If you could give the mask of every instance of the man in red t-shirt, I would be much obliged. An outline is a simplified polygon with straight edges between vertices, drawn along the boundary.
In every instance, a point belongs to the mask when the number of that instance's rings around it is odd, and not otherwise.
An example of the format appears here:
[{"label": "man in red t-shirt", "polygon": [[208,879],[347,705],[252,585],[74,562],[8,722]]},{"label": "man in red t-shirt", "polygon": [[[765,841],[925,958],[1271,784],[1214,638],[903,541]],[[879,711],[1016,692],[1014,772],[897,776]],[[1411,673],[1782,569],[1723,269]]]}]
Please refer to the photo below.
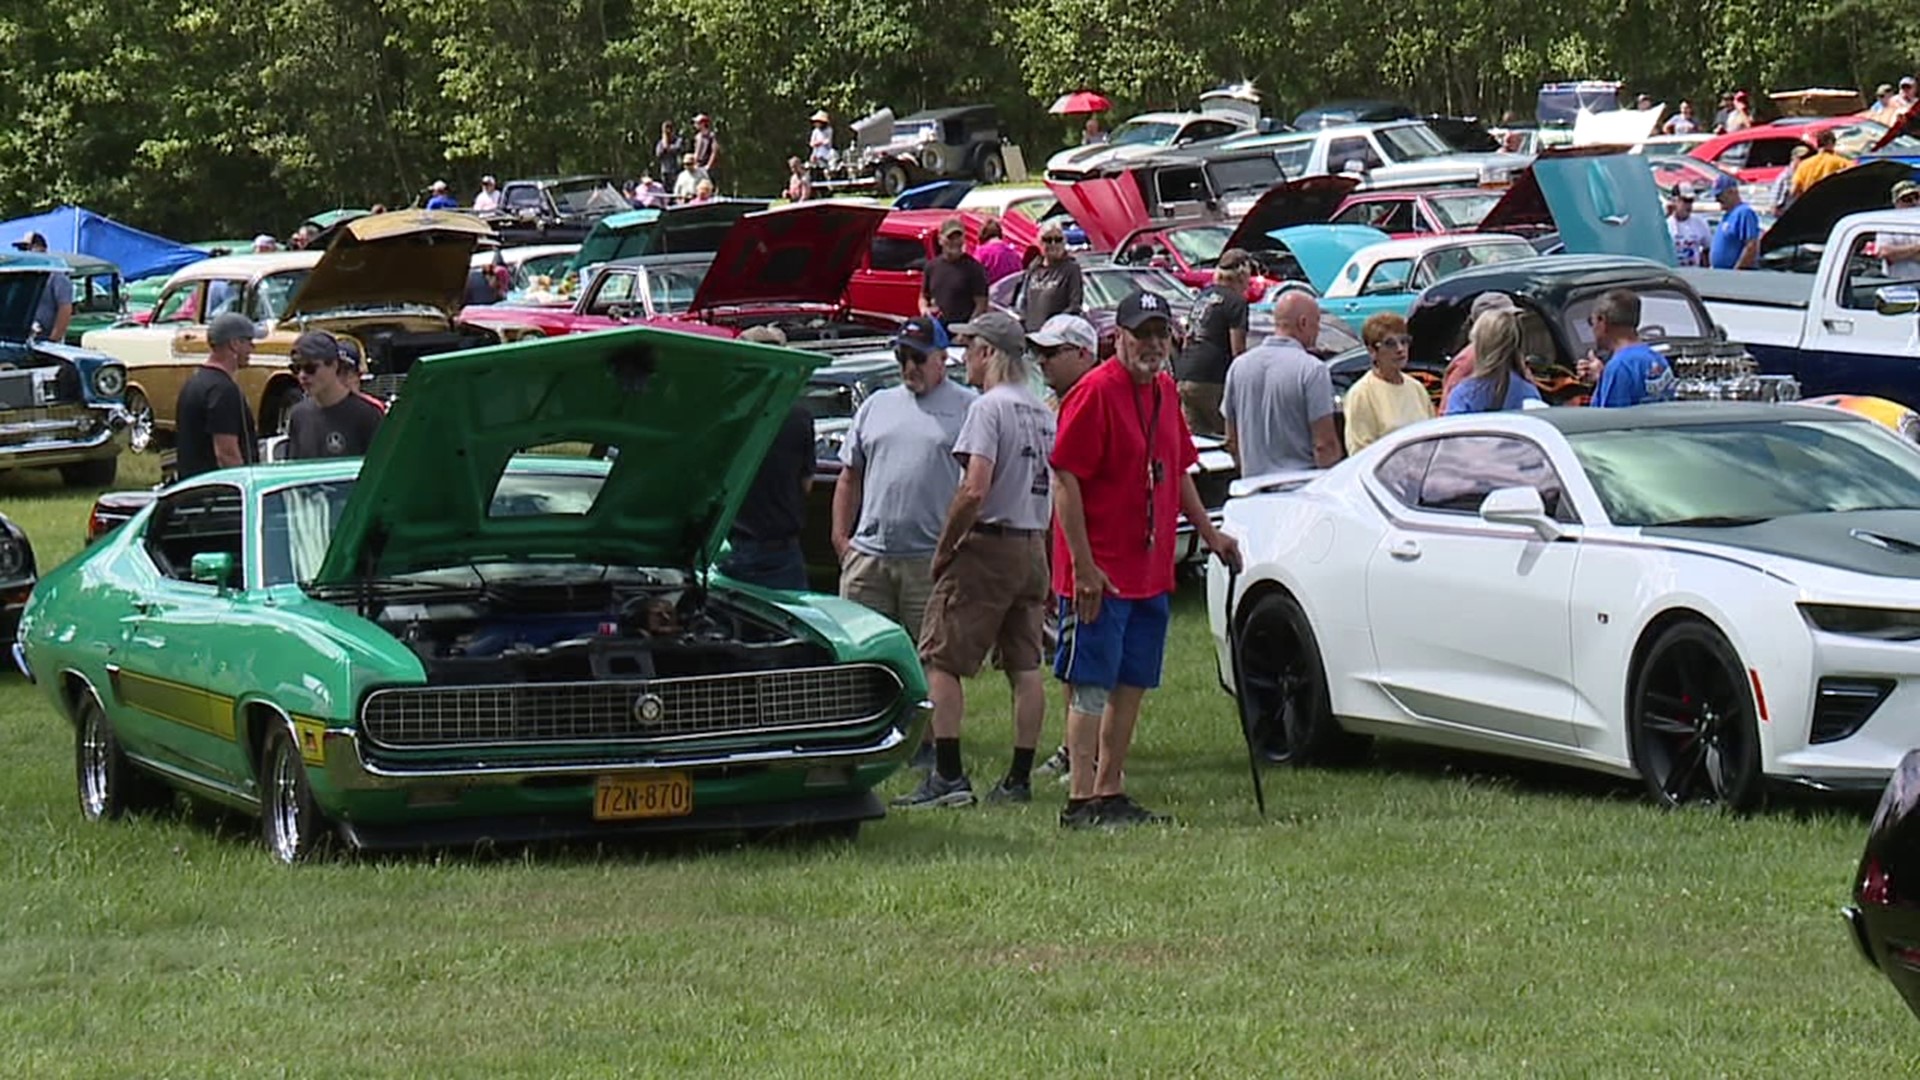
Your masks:
[{"label": "man in red t-shirt", "polygon": [[1056,476],[1052,585],[1060,606],[1061,632],[1054,673],[1069,685],[1068,733],[1071,794],[1059,820],[1064,827],[1166,822],[1123,792],[1123,769],[1145,692],[1159,683],[1175,575],[1176,514],[1184,512],[1210,550],[1234,568],[1240,566],[1237,542],[1214,528],[1188,471],[1198,457],[1182,413],[1177,387],[1165,369],[1172,345],[1167,302],[1153,293],[1137,292],[1123,300],[1116,314],[1116,356],[1083,377],[1064,402],[1050,463]]}]

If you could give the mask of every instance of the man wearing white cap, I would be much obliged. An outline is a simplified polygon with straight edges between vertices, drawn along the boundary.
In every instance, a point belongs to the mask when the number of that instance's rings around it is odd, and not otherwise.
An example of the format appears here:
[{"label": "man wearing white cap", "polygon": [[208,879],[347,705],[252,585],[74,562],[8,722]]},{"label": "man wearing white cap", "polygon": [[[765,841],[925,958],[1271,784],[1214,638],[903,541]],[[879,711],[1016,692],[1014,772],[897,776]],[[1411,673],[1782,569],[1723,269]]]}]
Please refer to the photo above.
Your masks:
[{"label": "man wearing white cap", "polygon": [[1064,404],[1068,394],[1085,374],[1097,363],[1098,343],[1097,332],[1087,320],[1070,312],[1051,316],[1040,329],[1028,335],[1027,340],[1034,348],[1043,376],[1059,402]]},{"label": "man wearing white cap", "polygon": [[252,249],[255,254],[276,252],[280,250],[280,246],[276,238],[270,234],[263,233],[256,235],[252,242]]},{"label": "man wearing white cap", "polygon": [[1703,219],[1694,216],[1692,212],[1696,194],[1691,184],[1682,182],[1674,187],[1669,200],[1667,223],[1674,249],[1677,265],[1684,267],[1698,267],[1706,265],[1712,237]]},{"label": "man wearing white cap", "polygon": [[429,210],[456,209],[459,203],[449,194],[448,184],[443,180],[435,180],[430,187],[430,196],[424,207]]},{"label": "man wearing white cap", "polygon": [[487,175],[481,179],[481,189],[475,196],[473,202],[473,210],[487,212],[497,210],[499,206],[501,195],[497,188],[497,182],[495,176]]}]

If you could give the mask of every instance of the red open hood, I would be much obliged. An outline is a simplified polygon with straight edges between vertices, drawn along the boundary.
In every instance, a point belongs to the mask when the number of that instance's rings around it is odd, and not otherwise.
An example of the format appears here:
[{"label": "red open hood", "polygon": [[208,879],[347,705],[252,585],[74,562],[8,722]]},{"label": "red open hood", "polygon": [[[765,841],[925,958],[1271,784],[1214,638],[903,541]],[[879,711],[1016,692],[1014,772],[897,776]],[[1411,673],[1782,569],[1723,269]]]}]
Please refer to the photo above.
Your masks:
[{"label": "red open hood", "polygon": [[1046,182],[1064,209],[1087,234],[1091,246],[1095,251],[1114,252],[1122,240],[1135,231],[1151,223],[1142,192],[1133,173],[1127,172],[1114,176],[1090,178],[1067,182],[1052,180]]},{"label": "red open hood", "polygon": [[718,308],[796,304],[838,305],[854,272],[862,263],[886,210],[879,207],[832,203],[805,203],[743,216],[728,230],[693,300],[688,314],[702,314]]},{"label": "red open hood", "polygon": [[1276,230],[1302,224],[1326,223],[1341,203],[1360,183],[1356,178],[1340,175],[1318,175],[1283,182],[1270,188],[1248,210],[1226,243],[1226,247],[1247,250],[1264,250],[1274,246],[1269,234]]}]

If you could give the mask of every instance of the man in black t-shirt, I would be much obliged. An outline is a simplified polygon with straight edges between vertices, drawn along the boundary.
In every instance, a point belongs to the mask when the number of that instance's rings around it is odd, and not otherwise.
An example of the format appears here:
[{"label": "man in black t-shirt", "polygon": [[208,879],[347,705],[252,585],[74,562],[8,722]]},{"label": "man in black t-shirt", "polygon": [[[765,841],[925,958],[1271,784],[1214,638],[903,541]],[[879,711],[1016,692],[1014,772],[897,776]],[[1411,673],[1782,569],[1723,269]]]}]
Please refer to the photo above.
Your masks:
[{"label": "man in black t-shirt", "polygon": [[1193,433],[1224,437],[1225,427],[1221,404],[1227,371],[1234,357],[1245,351],[1250,308],[1245,295],[1251,272],[1251,261],[1244,249],[1225,250],[1216,265],[1214,280],[1197,298],[1190,312],[1187,340],[1173,367],[1188,427]]},{"label": "man in black t-shirt", "polygon": [[923,314],[937,315],[947,325],[966,321],[988,309],[988,282],[984,267],[966,251],[965,226],[959,217],[951,217],[942,222],[939,231],[940,256],[926,264],[923,270],[921,310]]},{"label": "man in black t-shirt", "polygon": [[384,415],[378,406],[354,391],[345,371],[339,341],[329,332],[316,330],[303,333],[294,343],[290,366],[308,397],[293,408],[288,421],[289,457],[294,459],[364,456]]},{"label": "man in black t-shirt", "polygon": [[257,456],[252,411],[234,376],[238,369],[249,365],[257,330],[249,318],[233,311],[215,316],[207,331],[210,352],[206,363],[183,385],[175,406],[177,478],[182,480],[221,468],[254,463]]},{"label": "man in black t-shirt", "polygon": [[[813,417],[808,409],[797,403],[790,411],[765,457],[736,517],[729,538],[731,553],[720,565],[721,571],[734,579],[775,589],[804,590],[809,586],[799,537],[805,521],[805,494],[810,490],[815,466]],[[740,339],[768,345],[786,345],[785,335],[775,327],[751,327]]]}]

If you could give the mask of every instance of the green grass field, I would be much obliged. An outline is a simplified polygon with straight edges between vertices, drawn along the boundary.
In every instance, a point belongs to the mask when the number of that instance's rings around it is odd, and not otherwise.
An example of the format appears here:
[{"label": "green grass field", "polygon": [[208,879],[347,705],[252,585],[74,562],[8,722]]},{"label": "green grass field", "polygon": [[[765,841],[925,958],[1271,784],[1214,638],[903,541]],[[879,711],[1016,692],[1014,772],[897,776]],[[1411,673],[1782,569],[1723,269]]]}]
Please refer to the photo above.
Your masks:
[{"label": "green grass field", "polygon": [[[89,827],[74,808],[70,733],[34,689],[11,676],[0,688],[0,1076],[778,1076],[1897,1076],[1920,1069],[1920,1029],[1887,984],[1858,960],[1838,916],[1865,832],[1863,808],[1797,802],[1751,819],[1651,810],[1629,786],[1568,772],[1389,746],[1355,772],[1268,773],[1269,816],[1255,815],[1238,731],[1215,682],[1197,589],[1178,605],[1167,686],[1149,699],[1130,779],[1141,799],[1179,816],[1177,828],[1063,835],[1052,783],[1035,805],[891,816],[850,845],[741,847],[726,843],[348,860],[289,870],[270,862],[246,821],[201,810]],[[0,508],[30,528],[44,568],[78,548],[90,494],[63,494],[48,478],[0,480]],[[1004,766],[1009,725],[1003,686],[977,680],[967,750],[978,788]],[[150,480],[151,460],[129,458],[123,481]]]}]

